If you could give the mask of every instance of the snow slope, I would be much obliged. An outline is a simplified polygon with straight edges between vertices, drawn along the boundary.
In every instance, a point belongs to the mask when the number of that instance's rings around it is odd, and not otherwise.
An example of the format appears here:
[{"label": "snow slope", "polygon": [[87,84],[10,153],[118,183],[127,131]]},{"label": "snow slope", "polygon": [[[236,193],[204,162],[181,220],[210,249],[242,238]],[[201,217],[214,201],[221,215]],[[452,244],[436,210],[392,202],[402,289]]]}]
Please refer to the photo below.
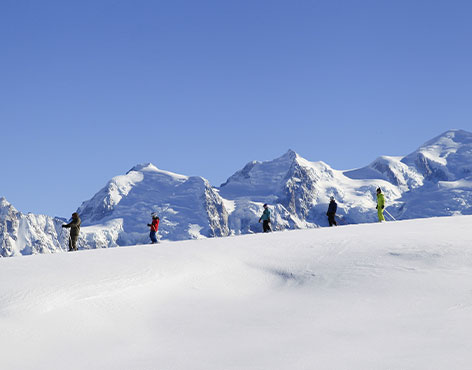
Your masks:
[{"label": "snow slope", "polygon": [[402,221],[394,223],[355,225],[188,241],[166,242],[156,246],[139,246],[31,256],[17,259],[0,259],[0,368],[12,370],[86,369],[161,370],[311,369],[388,370],[470,369],[472,361],[472,296],[470,286],[472,279],[472,216],[452,217]]}]

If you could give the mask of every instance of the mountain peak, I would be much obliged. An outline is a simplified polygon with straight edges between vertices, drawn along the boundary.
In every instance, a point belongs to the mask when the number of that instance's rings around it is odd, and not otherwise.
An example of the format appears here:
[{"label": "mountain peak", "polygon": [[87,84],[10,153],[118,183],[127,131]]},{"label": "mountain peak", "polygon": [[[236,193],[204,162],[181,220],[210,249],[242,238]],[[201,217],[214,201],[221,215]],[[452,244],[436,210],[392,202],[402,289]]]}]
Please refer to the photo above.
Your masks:
[{"label": "mountain peak", "polygon": [[472,145],[472,133],[464,130],[458,129],[452,129],[445,132],[428,141],[420,147],[422,148],[427,147],[435,145],[439,145],[445,147],[457,146],[458,145],[465,144]]},{"label": "mountain peak", "polygon": [[6,198],[2,196],[1,198],[0,196],[0,207],[7,207],[11,205],[7,200]]},{"label": "mountain peak", "polygon": [[261,162],[258,163],[263,164],[270,164],[278,166],[278,165],[287,166],[287,170],[294,162],[296,162],[303,159],[300,155],[290,148],[288,151],[283,154],[283,155],[272,160]]},{"label": "mountain peak", "polygon": [[140,172],[147,171],[154,172],[158,171],[158,168],[151,163],[149,162],[150,163],[138,164],[136,165],[127,172],[127,174],[132,171]]},{"label": "mountain peak", "polygon": [[467,130],[457,129],[451,129],[446,131],[440,136],[449,135],[459,135],[472,137],[472,132],[466,131]]},{"label": "mountain peak", "polygon": [[280,157],[279,158],[279,159],[283,159],[292,161],[300,157],[296,152],[291,149],[290,148],[287,152]]},{"label": "mountain peak", "polygon": [[414,152],[403,158],[402,162],[417,169],[426,179],[434,182],[439,181],[451,181],[460,179],[465,177],[469,177],[472,172],[471,160],[472,156],[472,133],[464,130],[449,130],[423,144]]}]

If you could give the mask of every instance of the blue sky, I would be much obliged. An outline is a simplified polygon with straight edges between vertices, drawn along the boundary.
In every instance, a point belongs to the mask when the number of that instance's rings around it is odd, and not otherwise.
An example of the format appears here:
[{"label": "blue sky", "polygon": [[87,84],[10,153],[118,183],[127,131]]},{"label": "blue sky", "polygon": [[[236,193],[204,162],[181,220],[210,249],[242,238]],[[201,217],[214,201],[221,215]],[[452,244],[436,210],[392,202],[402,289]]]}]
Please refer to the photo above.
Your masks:
[{"label": "blue sky", "polygon": [[453,127],[472,131],[472,21],[472,4],[468,1],[279,1],[275,0],[227,1],[51,1],[1,0],[0,5],[0,113],[1,166],[0,193],[21,211],[68,217],[84,200],[90,198],[115,175],[123,174],[137,163],[151,162],[160,168],[187,175],[201,175],[217,186],[251,160],[269,160],[281,155],[290,148],[311,161],[323,160],[338,170],[365,166],[380,155],[406,155],[428,140]]}]

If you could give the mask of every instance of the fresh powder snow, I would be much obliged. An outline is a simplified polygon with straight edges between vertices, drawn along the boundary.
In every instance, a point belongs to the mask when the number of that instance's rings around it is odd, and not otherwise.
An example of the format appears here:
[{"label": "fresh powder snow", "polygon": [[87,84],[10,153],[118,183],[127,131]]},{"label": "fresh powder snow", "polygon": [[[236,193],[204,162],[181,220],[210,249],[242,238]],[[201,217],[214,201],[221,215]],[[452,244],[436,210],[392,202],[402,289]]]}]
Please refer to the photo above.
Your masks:
[{"label": "fresh powder snow", "polygon": [[315,369],[384,370],[470,369],[472,361],[472,290],[472,215],[345,226],[174,242],[166,241],[159,244],[0,259],[0,368],[11,370],[87,369],[160,370]]}]

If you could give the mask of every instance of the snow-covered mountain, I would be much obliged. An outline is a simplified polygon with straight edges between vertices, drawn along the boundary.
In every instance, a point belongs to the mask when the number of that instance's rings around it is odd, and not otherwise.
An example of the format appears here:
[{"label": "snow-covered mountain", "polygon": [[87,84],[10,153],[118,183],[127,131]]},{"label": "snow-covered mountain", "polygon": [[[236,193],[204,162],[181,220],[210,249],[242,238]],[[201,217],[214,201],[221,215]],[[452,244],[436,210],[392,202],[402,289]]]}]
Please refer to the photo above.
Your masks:
[{"label": "snow-covered mountain", "polygon": [[30,213],[24,214],[15,209],[3,196],[0,200],[0,256],[6,257],[29,254],[48,253],[66,249],[68,236],[61,226],[66,220],[42,215],[37,215]]},{"label": "snow-covered mountain", "polygon": [[[152,211],[160,215],[159,235],[161,239],[176,240],[223,236],[258,232],[262,229],[258,221],[264,203],[268,203],[273,211],[273,228],[277,230],[327,226],[326,212],[330,195],[337,199],[340,224],[375,222],[377,218],[375,208],[375,189],[380,186],[385,194],[388,210],[396,219],[472,214],[472,133],[460,130],[451,130],[427,142],[414,152],[404,157],[381,156],[365,167],[348,171],[335,170],[322,161],[310,162],[291,150],[280,157],[269,161],[252,161],[231,176],[219,188],[213,187],[203,177],[190,177],[161,170],[151,164],[137,165],[126,174],[115,177],[91,199],[84,202],[78,210],[84,223],[78,245],[82,248],[98,248],[148,242],[148,224]],[[1,255],[27,254],[55,250],[64,242],[63,234],[41,225],[57,225],[61,222],[42,216],[22,215],[4,202],[0,204],[0,228]],[[39,220],[20,223],[21,227],[13,227],[15,219]]]},{"label": "snow-covered mountain", "polygon": [[427,142],[414,152],[404,157],[381,157],[366,167],[344,173],[354,179],[363,178],[387,180],[398,187],[401,192],[401,197],[395,199],[393,207],[388,210],[399,219],[405,219],[463,214],[472,214],[472,133],[461,130],[450,130]]},{"label": "snow-covered mountain", "polygon": [[371,208],[375,208],[374,195],[377,187],[381,185],[387,195],[392,199],[398,198],[401,194],[395,185],[380,179],[375,181],[349,178],[342,171],[334,170],[327,164],[323,162],[310,162],[303,158],[290,149],[285,155],[272,161],[262,162],[253,161],[229,178],[220,188],[220,195],[234,202],[234,209],[229,215],[230,228],[236,233],[243,233],[259,230],[258,220],[263,202],[273,205],[273,226],[277,229],[315,227],[327,225],[326,216],[327,205],[330,196],[334,195],[338,202],[338,213],[342,216],[345,223],[374,222],[376,215]]},{"label": "snow-covered mountain", "polygon": [[423,185],[424,181],[424,176],[419,173],[416,169],[402,162],[402,157],[381,156],[366,167],[358,169],[343,172],[346,176],[352,179],[381,179],[389,182],[398,187],[400,191],[406,191]]},{"label": "snow-covered mountain", "polygon": [[125,175],[115,177],[91,199],[83,203],[77,211],[81,216],[83,223],[83,242],[90,247],[100,247],[144,243],[148,241],[148,226],[151,213],[155,212],[160,216],[159,235],[163,238],[172,240],[191,239],[206,237],[224,236],[229,235],[227,214],[222,199],[214,188],[203,177],[189,177],[161,170],[150,164],[135,166]]},{"label": "snow-covered mountain", "polygon": [[470,178],[472,175],[472,133],[461,130],[451,130],[423,144],[419,149],[402,159],[402,162],[416,169],[427,180],[432,182],[445,181],[456,181],[465,178]]}]

